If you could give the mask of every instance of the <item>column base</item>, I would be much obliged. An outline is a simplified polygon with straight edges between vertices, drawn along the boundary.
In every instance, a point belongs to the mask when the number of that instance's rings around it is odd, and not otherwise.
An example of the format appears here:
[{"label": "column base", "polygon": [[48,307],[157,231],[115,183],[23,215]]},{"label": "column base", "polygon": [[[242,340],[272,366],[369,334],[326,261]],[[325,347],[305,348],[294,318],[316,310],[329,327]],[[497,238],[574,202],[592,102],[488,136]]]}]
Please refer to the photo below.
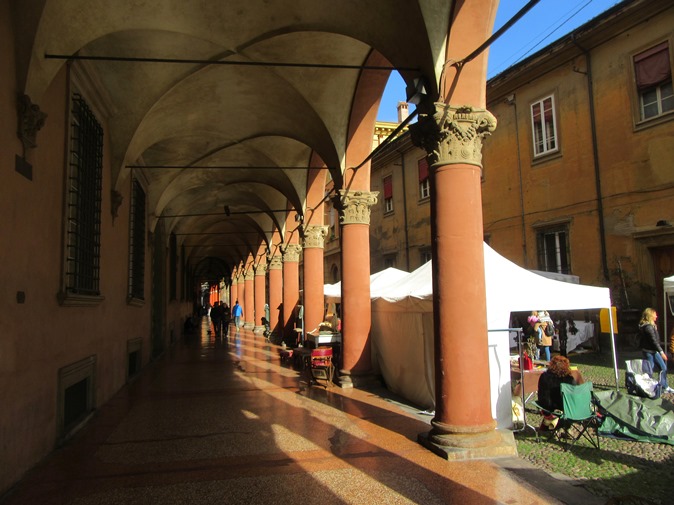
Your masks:
[{"label": "column base", "polygon": [[381,377],[373,373],[356,374],[343,370],[339,371],[338,382],[339,386],[345,389],[353,388],[364,389],[368,389],[373,387],[377,387],[382,385]]},{"label": "column base", "polygon": [[517,456],[517,449],[513,431],[497,429],[486,433],[446,435],[439,436],[431,432],[419,434],[418,439],[419,443],[439,456],[449,461],[473,460],[478,459],[490,459]]},{"label": "column base", "polygon": [[261,334],[264,332],[265,328],[265,326],[261,325],[257,325],[259,326],[254,326],[253,331],[256,334]]},{"label": "column base", "polygon": [[252,330],[255,326],[254,322],[244,322],[243,324],[243,328],[248,330]]}]

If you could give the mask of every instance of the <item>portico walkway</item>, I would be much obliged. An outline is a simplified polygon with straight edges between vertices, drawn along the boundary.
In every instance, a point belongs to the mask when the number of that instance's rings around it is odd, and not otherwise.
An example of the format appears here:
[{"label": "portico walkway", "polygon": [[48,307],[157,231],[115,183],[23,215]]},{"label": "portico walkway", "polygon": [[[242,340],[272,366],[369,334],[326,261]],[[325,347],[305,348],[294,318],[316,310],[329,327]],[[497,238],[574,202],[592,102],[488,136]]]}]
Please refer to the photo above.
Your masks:
[{"label": "portico walkway", "polygon": [[547,494],[522,482],[500,464],[489,461],[447,462],[416,443],[417,434],[428,431],[428,422],[396,403],[373,393],[355,389],[307,387],[296,371],[280,365],[277,348],[248,331],[230,332],[229,338],[217,339],[206,333],[206,318],[200,331],[182,340],[99,410],[89,424],[73,439],[27,475],[2,503],[6,505],[31,504],[254,504],[378,504],[417,503],[427,505],[449,503],[465,505],[503,503],[547,504],[556,502]]}]

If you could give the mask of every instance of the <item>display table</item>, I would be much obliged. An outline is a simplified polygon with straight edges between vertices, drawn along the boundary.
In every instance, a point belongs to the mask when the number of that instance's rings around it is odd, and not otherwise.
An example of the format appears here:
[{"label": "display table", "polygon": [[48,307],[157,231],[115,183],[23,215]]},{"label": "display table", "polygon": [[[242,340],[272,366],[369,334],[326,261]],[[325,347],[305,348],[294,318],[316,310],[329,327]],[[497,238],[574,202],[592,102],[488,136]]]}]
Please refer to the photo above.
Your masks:
[{"label": "display table", "polygon": [[[529,370],[525,370],[521,372],[520,368],[515,366],[511,366],[511,376],[513,387],[512,391],[514,396],[520,397],[522,394],[526,404],[538,390],[538,383],[540,376],[548,369],[544,367],[536,368]],[[580,371],[572,368],[571,373],[577,385],[585,382]],[[524,391],[521,390],[523,386]]]},{"label": "display table", "polygon": [[341,333],[334,332],[328,331],[321,331],[317,333],[307,333],[306,336],[307,343],[316,347],[324,345],[328,345],[336,343],[341,344],[342,340]]}]

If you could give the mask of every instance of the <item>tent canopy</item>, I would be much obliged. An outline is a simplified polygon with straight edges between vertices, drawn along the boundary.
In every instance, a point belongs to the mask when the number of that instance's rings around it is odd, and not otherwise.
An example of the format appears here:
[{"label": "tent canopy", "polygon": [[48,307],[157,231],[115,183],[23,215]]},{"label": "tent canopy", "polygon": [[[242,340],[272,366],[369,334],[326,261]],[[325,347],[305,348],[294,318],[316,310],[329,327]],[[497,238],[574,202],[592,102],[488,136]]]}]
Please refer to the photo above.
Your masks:
[{"label": "tent canopy", "polygon": [[[413,272],[388,285],[386,289],[372,290],[372,334],[373,357],[389,389],[423,408],[432,408],[435,400],[434,385],[434,339],[433,320],[432,263],[428,262]],[[508,334],[511,312],[529,311],[542,308],[550,310],[598,309],[611,307],[610,289],[570,283],[551,279],[523,269],[505,258],[484,243],[488,336],[492,411],[499,427],[504,428],[512,426],[510,375],[510,350]]]},{"label": "tent canopy", "polygon": [[[370,276],[370,284],[371,298],[377,296],[381,291],[385,291],[393,284],[397,282],[401,279],[409,275],[409,273],[392,267],[375,273]],[[333,284],[328,284],[324,285],[324,294],[328,302],[337,303],[341,300],[341,282]]]}]

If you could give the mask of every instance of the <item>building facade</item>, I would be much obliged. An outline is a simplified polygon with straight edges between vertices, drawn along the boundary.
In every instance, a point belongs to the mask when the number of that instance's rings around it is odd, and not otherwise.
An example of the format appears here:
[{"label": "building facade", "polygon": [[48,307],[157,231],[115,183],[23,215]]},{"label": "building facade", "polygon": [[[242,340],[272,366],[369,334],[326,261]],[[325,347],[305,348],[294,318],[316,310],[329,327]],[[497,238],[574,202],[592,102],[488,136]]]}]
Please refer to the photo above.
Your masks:
[{"label": "building facade", "polygon": [[[674,272],[674,97],[671,86],[674,51],[674,10],[670,2],[624,2],[487,82],[488,109],[496,116],[498,127],[484,142],[482,180],[484,239],[498,252],[524,268],[577,276],[581,283],[611,287],[613,304],[631,318],[645,306],[656,306],[662,314],[662,279]],[[388,146],[373,162],[372,187],[384,195],[372,212],[372,271],[392,266],[411,271],[430,258],[430,207],[425,204],[425,154],[405,135]]]}]

